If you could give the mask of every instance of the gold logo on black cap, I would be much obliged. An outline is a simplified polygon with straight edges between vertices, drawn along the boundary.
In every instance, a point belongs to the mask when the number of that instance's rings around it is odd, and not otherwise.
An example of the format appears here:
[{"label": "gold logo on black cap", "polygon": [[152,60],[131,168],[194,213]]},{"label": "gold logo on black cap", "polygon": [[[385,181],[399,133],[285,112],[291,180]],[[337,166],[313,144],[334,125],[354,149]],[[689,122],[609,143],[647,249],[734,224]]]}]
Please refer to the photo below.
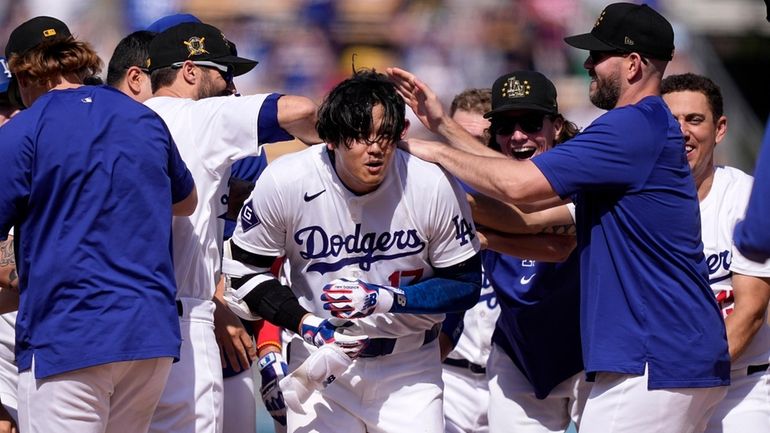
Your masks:
[{"label": "gold logo on black cap", "polygon": [[57,33],[55,29],[52,28],[50,29],[43,30],[43,36],[47,38],[47,37],[51,37],[56,35]]},{"label": "gold logo on black cap", "polygon": [[598,27],[599,25],[602,21],[605,15],[606,11],[606,9],[602,11],[600,15],[597,19],[594,25],[594,27]]},{"label": "gold logo on black cap", "polygon": [[629,37],[627,36],[625,36],[624,40],[624,44],[627,45],[635,45],[634,41]]},{"label": "gold logo on black cap", "polygon": [[205,37],[198,37],[194,36],[184,42],[189,52],[188,57],[196,55],[209,54],[209,53],[205,48]]},{"label": "gold logo on black cap", "polygon": [[515,76],[512,76],[505,82],[502,88],[502,96],[508,98],[515,98],[527,96],[530,92],[530,85],[528,81],[524,79],[523,84],[521,81],[517,80]]}]

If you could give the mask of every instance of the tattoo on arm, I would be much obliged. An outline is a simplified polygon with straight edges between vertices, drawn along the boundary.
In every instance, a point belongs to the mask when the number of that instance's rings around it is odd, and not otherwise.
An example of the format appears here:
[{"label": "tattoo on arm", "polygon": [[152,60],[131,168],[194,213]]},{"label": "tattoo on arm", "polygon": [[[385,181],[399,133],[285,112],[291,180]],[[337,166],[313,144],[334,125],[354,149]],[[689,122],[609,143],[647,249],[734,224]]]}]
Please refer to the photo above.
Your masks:
[{"label": "tattoo on arm", "polygon": [[576,226],[573,224],[567,224],[565,225],[556,225],[547,227],[540,232],[540,234],[546,234],[567,235],[576,235]]},{"label": "tattoo on arm", "polygon": [[12,236],[8,236],[8,239],[4,241],[0,241],[0,266],[15,266],[15,261],[13,244],[13,240]]}]

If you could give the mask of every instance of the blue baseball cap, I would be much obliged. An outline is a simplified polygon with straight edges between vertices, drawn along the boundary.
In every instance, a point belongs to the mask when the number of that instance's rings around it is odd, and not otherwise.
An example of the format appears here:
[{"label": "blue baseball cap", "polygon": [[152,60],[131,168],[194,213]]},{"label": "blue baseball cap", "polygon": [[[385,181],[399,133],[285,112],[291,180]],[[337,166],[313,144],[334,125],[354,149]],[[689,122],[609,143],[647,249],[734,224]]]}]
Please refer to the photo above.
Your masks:
[{"label": "blue baseball cap", "polygon": [[0,57],[0,93],[7,93],[9,85],[11,81],[12,75],[9,68],[5,57]]},{"label": "blue baseball cap", "polygon": [[193,15],[185,13],[180,13],[178,14],[168,15],[157,20],[148,26],[146,30],[159,33],[179,24],[186,23],[201,23],[202,21]]}]

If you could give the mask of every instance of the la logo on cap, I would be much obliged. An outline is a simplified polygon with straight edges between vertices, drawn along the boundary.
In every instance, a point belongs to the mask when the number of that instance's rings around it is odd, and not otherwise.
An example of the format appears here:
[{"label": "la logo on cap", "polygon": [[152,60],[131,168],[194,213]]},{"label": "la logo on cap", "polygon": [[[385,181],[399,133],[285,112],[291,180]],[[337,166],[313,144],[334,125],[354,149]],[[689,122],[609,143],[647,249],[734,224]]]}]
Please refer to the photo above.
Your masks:
[{"label": "la logo on cap", "polygon": [[205,37],[200,37],[194,36],[187,40],[183,42],[186,46],[189,52],[188,57],[191,57],[195,55],[210,54],[205,48]]},{"label": "la logo on cap", "polygon": [[43,36],[47,38],[47,37],[51,37],[56,35],[57,33],[55,29],[51,28],[52,29],[45,29],[43,32]]},{"label": "la logo on cap", "polygon": [[530,85],[528,81],[524,79],[523,84],[514,76],[508,78],[506,82],[502,88],[502,97],[513,98],[523,97],[529,94],[530,89]]}]

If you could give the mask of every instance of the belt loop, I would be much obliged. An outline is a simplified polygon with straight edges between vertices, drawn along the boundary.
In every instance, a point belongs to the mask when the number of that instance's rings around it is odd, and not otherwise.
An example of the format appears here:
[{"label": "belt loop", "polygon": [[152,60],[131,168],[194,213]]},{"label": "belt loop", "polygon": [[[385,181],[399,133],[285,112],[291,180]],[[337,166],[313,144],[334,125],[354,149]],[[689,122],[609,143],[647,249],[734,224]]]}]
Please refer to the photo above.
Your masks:
[{"label": "belt loop", "polygon": [[182,300],[176,300],[176,305],[179,318],[183,316],[183,305],[181,301]]}]

